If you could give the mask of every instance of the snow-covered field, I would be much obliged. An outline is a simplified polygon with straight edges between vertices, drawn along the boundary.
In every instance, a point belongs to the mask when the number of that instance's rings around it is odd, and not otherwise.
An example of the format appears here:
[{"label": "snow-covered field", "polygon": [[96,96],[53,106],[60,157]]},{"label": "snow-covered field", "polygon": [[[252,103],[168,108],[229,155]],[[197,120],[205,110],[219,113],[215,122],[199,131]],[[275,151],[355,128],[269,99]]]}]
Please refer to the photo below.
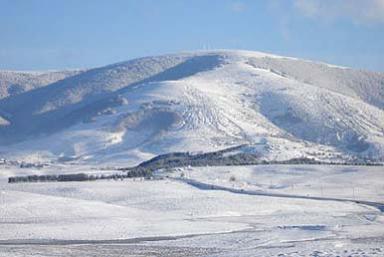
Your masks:
[{"label": "snow-covered field", "polygon": [[[316,166],[295,166],[268,165],[262,166],[184,168],[157,174],[162,180],[136,180],[83,182],[7,184],[1,179],[0,191],[0,256],[50,256],[53,252],[59,256],[101,256],[135,256],[384,256],[384,215],[378,209],[368,205],[345,201],[317,200],[251,195],[245,194],[249,190],[284,193],[290,195],[319,196],[368,201],[384,202],[384,170],[380,167]],[[188,184],[188,179],[224,187],[244,189],[238,193],[222,190],[204,189]],[[5,174],[3,167],[0,173],[3,178],[11,174],[20,174],[20,170],[8,169]],[[40,174],[54,172],[51,167],[40,170]],[[88,171],[88,167],[77,167],[77,170]]]},{"label": "snow-covered field", "polygon": [[295,166],[289,165],[260,165],[254,166],[208,167],[176,169],[172,176],[180,176],[181,172],[187,178],[215,185],[223,185],[229,187],[240,188],[246,190],[260,190],[264,192],[314,196],[317,197],[331,197],[349,199],[384,202],[384,167],[338,166],[302,165]]}]

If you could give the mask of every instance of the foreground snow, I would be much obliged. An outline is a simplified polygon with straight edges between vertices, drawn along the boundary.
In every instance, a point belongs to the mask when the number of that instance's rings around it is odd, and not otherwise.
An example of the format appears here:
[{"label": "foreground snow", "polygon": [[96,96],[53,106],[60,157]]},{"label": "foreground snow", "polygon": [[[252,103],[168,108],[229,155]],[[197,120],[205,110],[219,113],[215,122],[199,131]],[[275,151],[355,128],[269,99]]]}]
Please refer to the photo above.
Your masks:
[{"label": "foreground snow", "polygon": [[92,182],[9,184],[0,183],[0,256],[17,256],[23,252],[43,256],[42,252],[55,250],[63,254],[71,249],[85,256],[97,253],[99,246],[109,250],[110,256],[118,256],[129,249],[127,256],[140,253],[148,257],[150,251],[166,256],[278,256],[346,256],[383,256],[384,216],[378,209],[370,206],[348,202],[325,201],[248,195],[216,190],[203,190],[184,183],[180,176],[204,182],[236,188],[251,189],[308,195],[324,194],[336,197],[351,197],[349,190],[353,185],[357,188],[354,197],[361,200],[384,201],[384,174],[382,169],[370,167],[292,166],[253,166],[247,167],[228,167],[181,169],[158,176],[170,176],[178,179],[108,181]]}]

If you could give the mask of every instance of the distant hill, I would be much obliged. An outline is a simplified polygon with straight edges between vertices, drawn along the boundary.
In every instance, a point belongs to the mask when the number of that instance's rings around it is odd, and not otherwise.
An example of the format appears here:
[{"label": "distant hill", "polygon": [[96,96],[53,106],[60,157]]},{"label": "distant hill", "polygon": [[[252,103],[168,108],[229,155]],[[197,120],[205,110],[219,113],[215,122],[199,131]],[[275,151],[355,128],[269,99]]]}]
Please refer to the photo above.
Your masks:
[{"label": "distant hill", "polygon": [[14,71],[10,71],[0,70],[0,99],[5,97],[14,96],[25,92],[31,90],[48,85],[55,82],[78,74],[84,71],[82,70],[53,71],[49,72],[32,72]]}]

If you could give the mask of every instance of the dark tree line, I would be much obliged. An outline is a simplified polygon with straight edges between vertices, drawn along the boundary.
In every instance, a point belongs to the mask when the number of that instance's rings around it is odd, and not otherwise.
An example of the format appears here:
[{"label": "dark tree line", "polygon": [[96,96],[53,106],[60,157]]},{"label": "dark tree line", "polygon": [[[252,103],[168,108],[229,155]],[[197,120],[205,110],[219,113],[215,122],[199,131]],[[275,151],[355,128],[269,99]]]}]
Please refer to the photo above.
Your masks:
[{"label": "dark tree line", "polygon": [[102,180],[110,180],[112,179],[117,180],[121,180],[126,178],[143,177],[149,177],[153,174],[144,170],[134,170],[136,171],[131,171],[124,173],[119,174],[115,174],[105,175],[107,174],[100,175],[81,173],[74,174],[54,175],[38,175],[22,176],[8,177],[8,183],[16,183],[39,182],[74,182]]}]

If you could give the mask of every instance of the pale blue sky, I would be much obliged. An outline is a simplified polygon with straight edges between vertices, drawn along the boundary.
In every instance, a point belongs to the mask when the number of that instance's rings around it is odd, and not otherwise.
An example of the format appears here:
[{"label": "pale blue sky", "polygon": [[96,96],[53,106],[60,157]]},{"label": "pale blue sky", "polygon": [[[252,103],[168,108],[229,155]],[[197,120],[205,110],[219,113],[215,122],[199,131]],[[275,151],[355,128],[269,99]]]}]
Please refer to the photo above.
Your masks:
[{"label": "pale blue sky", "polygon": [[0,0],[0,69],[34,70],[91,67],[100,66],[137,57],[206,48],[215,49],[243,49],[261,51],[322,61],[342,65],[379,71],[384,71],[384,0],[199,0]]}]

